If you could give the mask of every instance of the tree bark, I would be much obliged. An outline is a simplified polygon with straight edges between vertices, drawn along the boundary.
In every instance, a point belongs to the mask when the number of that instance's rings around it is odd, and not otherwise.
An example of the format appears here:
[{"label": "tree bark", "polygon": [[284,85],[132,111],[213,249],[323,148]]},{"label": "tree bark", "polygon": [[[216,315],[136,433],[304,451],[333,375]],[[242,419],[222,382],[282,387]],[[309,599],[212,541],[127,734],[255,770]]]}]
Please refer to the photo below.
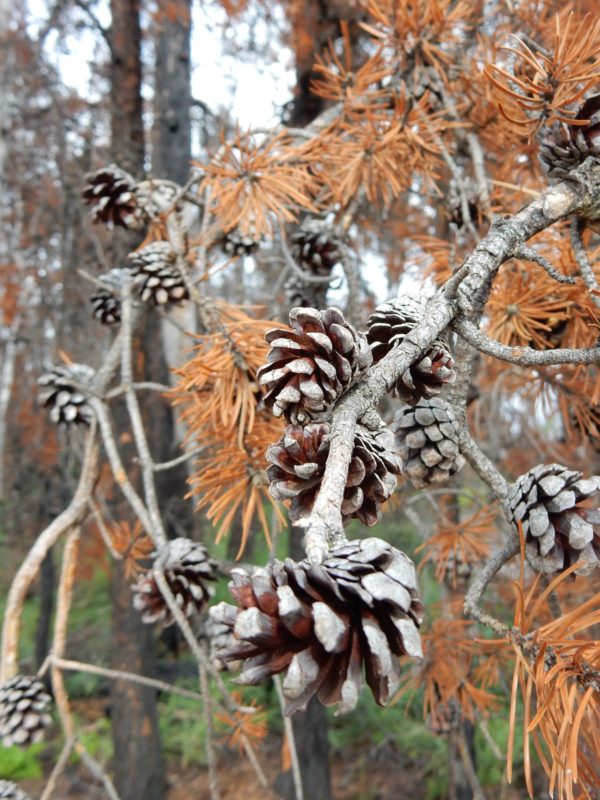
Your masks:
[{"label": "tree bark", "polygon": [[[154,689],[116,680],[111,686],[111,712],[114,753],[115,786],[122,800],[164,800],[166,788],[165,771],[159,732],[156,693]],[[144,172],[144,141],[141,88],[141,35],[138,0],[111,0],[111,156],[117,164],[139,178]],[[113,566],[112,595],[112,621],[113,625],[111,663],[113,668],[150,675],[154,673],[155,650],[152,630],[143,624],[139,615],[132,607],[130,587],[119,561]],[[135,246],[131,236],[124,235],[114,241],[116,261]],[[122,411],[121,420],[128,419]],[[123,515],[127,512],[122,502]]]}]

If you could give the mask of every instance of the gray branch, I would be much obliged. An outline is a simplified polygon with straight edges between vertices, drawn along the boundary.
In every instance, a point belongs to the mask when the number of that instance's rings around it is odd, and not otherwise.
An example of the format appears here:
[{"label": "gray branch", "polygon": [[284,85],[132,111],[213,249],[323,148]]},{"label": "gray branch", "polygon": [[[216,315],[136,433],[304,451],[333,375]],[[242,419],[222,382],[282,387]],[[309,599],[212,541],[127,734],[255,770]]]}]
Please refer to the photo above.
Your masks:
[{"label": "gray branch", "polygon": [[489,337],[471,322],[463,318],[458,318],[452,324],[453,329],[466,341],[484,354],[524,367],[535,366],[549,366],[563,364],[600,364],[600,347],[583,348],[579,349],[571,348],[564,348],[542,351],[527,347],[513,347],[505,345]]},{"label": "gray branch", "polygon": [[467,315],[486,299],[493,279],[502,263],[511,258],[515,251],[531,237],[564,217],[590,209],[600,201],[600,164],[589,158],[577,172],[577,181],[565,181],[549,188],[514,216],[494,221],[489,232],[466,259],[464,265],[465,276],[457,290],[455,299],[446,297],[443,293],[429,301],[424,317],[396,348],[371,369],[366,378],[342,397],[333,410],[330,438],[330,449],[323,480],[311,514],[305,521],[305,545],[309,559],[317,564],[324,559],[332,544],[345,539],[340,512],[353,445],[357,421],[371,408],[376,407],[379,401],[411,364],[418,360],[431,344],[461,312]]}]

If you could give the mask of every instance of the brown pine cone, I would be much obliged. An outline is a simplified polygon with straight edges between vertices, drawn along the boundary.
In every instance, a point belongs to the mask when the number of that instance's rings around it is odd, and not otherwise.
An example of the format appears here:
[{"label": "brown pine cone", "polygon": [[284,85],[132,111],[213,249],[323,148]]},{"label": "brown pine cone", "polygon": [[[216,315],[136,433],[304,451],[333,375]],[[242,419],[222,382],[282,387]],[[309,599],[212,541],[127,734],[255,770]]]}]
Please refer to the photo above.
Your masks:
[{"label": "brown pine cone", "polygon": [[86,185],[83,191],[83,197],[85,202],[93,206],[91,214],[94,223],[101,222],[111,227],[118,225],[131,230],[141,230],[146,224],[146,215],[140,207],[136,193],[136,181],[131,175],[114,164],[113,164],[86,175]]},{"label": "brown pine cone", "polygon": [[6,748],[14,745],[27,746],[42,741],[45,735],[46,728],[51,724],[50,710],[51,698],[42,683],[32,676],[17,676],[0,685],[0,741]]},{"label": "brown pine cone", "polygon": [[529,562],[536,571],[548,573],[561,571],[578,562],[577,574],[589,574],[600,562],[600,510],[597,499],[591,500],[600,490],[600,475],[583,480],[582,474],[558,464],[537,465],[519,478],[510,488],[508,498],[508,510],[515,523],[521,522],[526,544],[526,554]]},{"label": "brown pine cone", "polygon": [[292,244],[291,253],[296,262],[309,274],[319,276],[326,276],[330,274],[333,268],[341,260],[341,245],[339,241],[331,232],[323,222],[315,219],[306,219],[291,238]]},{"label": "brown pine cone", "polygon": [[394,432],[397,451],[404,462],[404,472],[415,487],[421,489],[434,484],[444,483],[454,474],[464,468],[465,460],[459,451],[458,440],[460,429],[451,406],[438,397],[427,400],[422,398],[415,406],[404,406],[395,412],[392,428]]},{"label": "brown pine cone", "polygon": [[[432,343],[422,359],[411,365],[395,383],[391,392],[413,406],[422,398],[428,398],[440,393],[443,384],[453,382],[456,376],[453,369],[454,361],[447,343],[440,338]],[[369,319],[369,329],[367,336],[372,352],[374,363],[378,362],[396,346],[400,344],[408,333],[423,319],[425,311],[424,303],[416,297],[407,296],[391,300],[377,307]]]},{"label": "brown pine cone", "polygon": [[29,796],[15,783],[10,781],[0,780],[0,800],[31,800]]},{"label": "brown pine cone", "polygon": [[103,324],[108,326],[119,324],[121,320],[121,303],[120,296],[125,270],[117,268],[105,274],[100,276],[99,279],[105,286],[105,288],[98,288],[92,295],[90,299],[93,306],[93,317]]},{"label": "brown pine cone", "polygon": [[363,684],[363,667],[368,685],[379,704],[384,705],[398,684],[400,655],[423,658],[418,628],[422,620],[423,606],[419,598],[414,564],[407,556],[379,538],[351,541],[336,548],[322,565],[313,565],[306,561],[275,561],[250,575],[241,569],[233,569],[230,589],[239,607],[222,602],[210,610],[212,618],[229,627],[239,641],[237,645],[218,654],[224,660],[244,660],[238,683],[254,685],[286,670],[283,686],[287,715],[304,708],[315,694],[324,705],[340,704],[341,713],[354,708]]},{"label": "brown pine cone", "polygon": [[[291,500],[289,516],[294,523],[310,514],[323,477],[329,449],[329,423],[312,423],[306,426],[292,425],[287,427],[280,441],[270,446],[267,451],[267,459],[271,465],[267,469],[267,476],[271,482],[270,493],[276,500]],[[381,516],[383,503],[388,500],[396,486],[396,476],[402,471],[402,462],[394,450],[394,438],[390,430],[384,426],[375,433],[358,424],[341,510],[344,524],[356,517],[368,526],[375,525]]]},{"label": "brown pine cone", "polygon": [[176,254],[167,241],[156,241],[137,251],[128,254],[129,265],[134,285],[138,288],[141,299],[145,302],[152,302],[157,306],[161,306],[171,303],[178,303],[188,299],[189,295],[183,279],[176,266]]},{"label": "brown pine cone", "polygon": [[322,312],[312,308],[293,308],[288,316],[293,330],[275,329],[268,332],[264,338],[271,346],[267,364],[258,369],[259,384],[268,387],[264,400],[275,416],[283,415],[291,422],[304,423],[326,411],[353,383],[361,377],[373,360],[365,337],[346,321],[338,309],[332,307]]},{"label": "brown pine cone", "polygon": [[50,420],[56,424],[66,425],[75,424],[89,425],[92,421],[93,413],[85,395],[78,389],[73,386],[73,382],[84,385],[90,385],[95,374],[93,369],[86,365],[73,363],[73,364],[54,366],[46,373],[39,377],[38,384],[42,387],[38,396],[38,400],[41,405],[49,410]]},{"label": "brown pine cone", "polygon": [[568,177],[570,171],[580,165],[584,160],[590,156],[600,157],[600,94],[596,94],[587,98],[576,115],[575,120],[590,120],[586,125],[570,125],[564,122],[556,122],[550,126],[542,128],[538,136],[540,148],[539,157],[545,171],[553,183]]},{"label": "brown pine cone", "polygon": [[[210,556],[207,550],[202,544],[181,537],[169,541],[159,552],[154,568],[162,567],[167,582],[183,614],[188,618],[203,609],[212,594],[212,589],[204,585],[204,581],[213,581],[217,579],[217,564]],[[137,582],[132,588],[134,593],[133,606],[142,613],[142,621],[149,624],[158,622],[166,627],[173,623],[174,619],[155,579],[152,570],[139,576]]]}]

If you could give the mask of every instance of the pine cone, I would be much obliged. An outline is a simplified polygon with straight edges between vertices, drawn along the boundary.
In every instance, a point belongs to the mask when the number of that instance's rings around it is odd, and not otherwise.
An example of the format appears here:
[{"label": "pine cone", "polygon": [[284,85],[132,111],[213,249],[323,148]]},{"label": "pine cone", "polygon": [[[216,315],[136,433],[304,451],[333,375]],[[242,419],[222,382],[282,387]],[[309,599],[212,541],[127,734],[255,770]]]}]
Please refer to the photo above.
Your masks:
[{"label": "pine cone", "polygon": [[0,800],[31,800],[31,798],[15,783],[8,781],[0,780]]},{"label": "pine cone", "polygon": [[113,269],[110,272],[100,276],[99,280],[104,284],[106,288],[98,288],[90,298],[93,308],[93,314],[95,319],[106,325],[115,325],[120,323],[121,319],[121,303],[120,296],[125,270],[121,269]]},{"label": "pine cone", "polygon": [[577,562],[581,566],[575,571],[579,574],[589,574],[600,562],[600,510],[595,499],[593,508],[589,500],[600,491],[600,475],[583,480],[582,474],[558,464],[537,465],[519,478],[510,488],[508,498],[508,509],[515,523],[521,522],[526,544],[526,554],[529,562],[534,569],[543,573],[558,572]]},{"label": "pine cone", "polygon": [[238,671],[241,666],[241,662],[237,661],[225,661],[221,659],[219,653],[224,650],[228,650],[238,645],[238,641],[235,637],[232,630],[229,626],[223,624],[215,621],[209,616],[206,620],[204,626],[204,637],[209,641],[209,654],[212,665],[217,670],[223,672],[227,671],[230,672]]},{"label": "pine cone", "polygon": [[249,256],[258,250],[260,243],[250,235],[245,235],[237,230],[232,230],[222,236],[219,242],[221,248],[224,253],[230,256]]},{"label": "pine cone", "polygon": [[151,178],[140,182],[135,186],[135,194],[138,207],[145,218],[146,223],[171,209],[176,198],[181,189],[179,185],[171,181],[160,179]]},{"label": "pine cone", "polygon": [[289,307],[314,308],[320,308],[325,306],[327,294],[329,287],[328,283],[317,284],[308,282],[302,279],[302,277],[296,274],[292,274],[288,280],[284,283],[284,291],[286,302]]},{"label": "pine cone", "polygon": [[131,230],[141,230],[146,223],[146,217],[139,204],[136,194],[136,181],[131,175],[114,164],[112,164],[86,176],[87,183],[83,191],[83,197],[85,202],[93,206],[91,214],[94,223],[101,222],[111,227],[118,225]]},{"label": "pine cone", "polygon": [[419,628],[424,608],[418,596],[415,567],[408,557],[380,539],[368,538],[347,543],[335,549],[322,565],[315,566],[306,561],[275,561],[250,575],[241,569],[232,570],[230,589],[240,608],[222,602],[210,610],[213,619],[228,626],[239,641],[238,645],[218,654],[223,660],[243,659],[243,667],[237,683],[253,685],[283,671],[287,672],[283,685],[287,715],[304,708],[315,694],[324,705],[341,704],[340,711],[347,711],[355,706],[363,681],[363,665],[367,682],[378,704],[385,704],[397,685],[399,674],[398,656],[405,655],[422,658]]},{"label": "pine cone", "polygon": [[51,421],[57,424],[82,424],[89,425],[92,420],[93,413],[84,394],[72,386],[74,382],[85,385],[90,385],[95,373],[88,365],[72,364],[55,366],[38,378],[38,383],[42,388],[38,396],[39,402],[42,406],[49,409]]},{"label": "pine cone", "polygon": [[51,723],[51,717],[49,713],[51,699],[45,689],[44,685],[34,677],[28,676],[17,676],[0,685],[0,740],[5,747],[16,745],[26,746],[43,741],[45,730]]},{"label": "pine cone", "polygon": [[[217,580],[217,564],[210,556],[207,550],[202,544],[181,537],[170,541],[160,550],[154,567],[162,567],[168,584],[184,615],[189,618],[195,613],[202,611],[213,591],[203,582]],[[152,570],[139,576],[137,583],[132,588],[134,593],[133,606],[142,613],[142,621],[149,624],[158,622],[167,627],[173,623],[174,619],[154,578]]]},{"label": "pine cone", "polygon": [[600,93],[586,99],[575,118],[577,120],[589,120],[589,124],[581,126],[573,125],[558,121],[549,127],[542,128],[538,137],[540,146],[539,157],[545,171],[553,183],[568,177],[570,171],[578,166],[589,156],[600,156]]},{"label": "pine cone", "polygon": [[465,461],[459,451],[458,440],[460,429],[451,406],[438,397],[428,400],[422,399],[414,406],[405,406],[396,411],[392,426],[395,436],[396,448],[404,463],[404,471],[414,486],[421,489],[434,484],[444,483],[454,474],[464,467]]},{"label": "pine cone", "polygon": [[290,311],[289,317],[292,330],[275,329],[268,332],[264,338],[271,346],[267,364],[260,368],[257,374],[260,385],[266,385],[268,390],[264,400],[275,416],[284,415],[289,421],[303,423],[324,412],[357,380],[362,376],[371,363],[371,355],[365,337],[346,321],[338,309],[332,307],[322,312],[312,308],[295,308]]},{"label": "pine cone", "polygon": [[[276,500],[291,500],[289,516],[294,523],[310,514],[323,477],[329,449],[329,423],[312,423],[305,426],[291,425],[287,427],[281,440],[267,448],[267,459],[271,465],[267,469],[267,476],[271,482],[270,493]],[[382,513],[381,505],[390,497],[396,486],[396,475],[401,474],[402,462],[395,452],[393,436],[390,430],[384,426],[375,433],[358,424],[341,510],[344,524],[356,517],[369,527],[377,523]]]},{"label": "pine cone", "polygon": [[291,238],[292,244],[291,253],[296,262],[311,275],[326,276],[330,274],[333,268],[341,260],[341,243],[321,221],[314,219],[306,219]]},{"label": "pine cone", "polygon": [[[432,343],[422,359],[410,366],[394,385],[392,392],[411,405],[415,405],[422,398],[428,398],[440,393],[443,384],[453,382],[456,376],[453,369],[454,361],[447,343],[440,339]],[[408,333],[423,319],[425,311],[424,303],[415,297],[408,296],[389,301],[379,306],[370,317],[367,338],[371,347],[374,363],[378,362],[396,346],[400,344]]]},{"label": "pine cone", "polygon": [[189,297],[185,284],[176,266],[176,254],[167,241],[156,241],[139,250],[129,254],[128,258],[130,263],[129,267],[133,276],[135,286],[139,288],[141,299],[145,302],[151,301],[158,307],[170,303],[179,303]]}]

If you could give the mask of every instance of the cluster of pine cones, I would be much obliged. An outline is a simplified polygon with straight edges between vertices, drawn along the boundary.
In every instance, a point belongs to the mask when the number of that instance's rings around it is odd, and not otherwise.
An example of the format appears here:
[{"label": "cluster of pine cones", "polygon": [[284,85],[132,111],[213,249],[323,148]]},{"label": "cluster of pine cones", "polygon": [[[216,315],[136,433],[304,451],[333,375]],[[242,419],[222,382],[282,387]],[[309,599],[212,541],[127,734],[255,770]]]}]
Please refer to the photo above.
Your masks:
[{"label": "cluster of pine cones", "polygon": [[[180,271],[177,266],[177,255],[168,242],[159,239],[130,254],[126,268],[117,268],[99,277],[100,286],[91,297],[94,317],[105,325],[115,325],[121,322],[121,296],[123,283],[128,273],[132,279],[134,292],[142,301],[158,306],[180,303],[188,298],[188,291]],[[115,165],[110,165],[86,176],[87,183],[83,193],[84,200],[92,206],[92,220],[112,227],[116,225],[132,230],[141,230],[151,221],[171,207],[176,198],[179,187],[170,181],[152,180],[138,182],[129,174]]]}]

